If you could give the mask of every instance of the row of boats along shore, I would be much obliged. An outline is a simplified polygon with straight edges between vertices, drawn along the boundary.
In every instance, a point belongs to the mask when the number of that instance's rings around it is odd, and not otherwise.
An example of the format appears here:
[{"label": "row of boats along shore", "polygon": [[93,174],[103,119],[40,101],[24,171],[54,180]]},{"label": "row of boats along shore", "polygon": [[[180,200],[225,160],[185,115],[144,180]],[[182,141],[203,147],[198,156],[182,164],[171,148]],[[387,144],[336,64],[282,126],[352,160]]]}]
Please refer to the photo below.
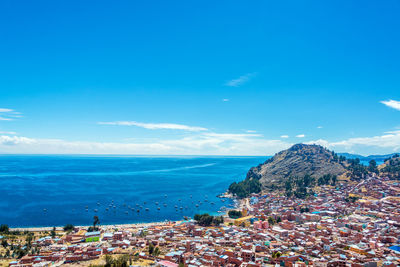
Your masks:
[{"label": "row of boats along shore", "polygon": [[[114,200],[110,200],[112,201],[108,204],[103,205],[99,202],[95,203],[98,205],[93,210],[96,214],[102,206],[105,207],[105,212],[115,212],[119,209],[125,210],[125,214],[129,214],[129,211],[139,213],[143,211],[148,213],[152,209],[159,211],[163,209],[169,207],[166,201],[161,202],[156,201],[152,204],[144,200],[141,204],[135,203],[137,204],[130,205],[124,202],[123,204],[118,206]],[[173,206],[176,212],[187,210],[194,207],[198,210],[204,203],[208,203],[211,205],[215,205],[215,203],[209,200],[207,195],[205,195],[205,199],[201,200],[194,201],[192,195],[190,195],[191,205],[187,205],[183,206],[182,203],[182,199],[178,199],[178,203]],[[218,213],[224,213],[231,208],[237,206],[237,201],[233,198],[233,203],[226,205],[229,207],[223,206],[218,210]],[[224,194],[222,194],[217,196],[221,202],[225,202],[228,197]],[[85,211],[89,213],[89,206],[85,205]],[[165,201],[169,196],[165,193],[164,197]],[[42,212],[47,213],[47,208],[44,208]],[[75,209],[72,210],[75,211]]]}]

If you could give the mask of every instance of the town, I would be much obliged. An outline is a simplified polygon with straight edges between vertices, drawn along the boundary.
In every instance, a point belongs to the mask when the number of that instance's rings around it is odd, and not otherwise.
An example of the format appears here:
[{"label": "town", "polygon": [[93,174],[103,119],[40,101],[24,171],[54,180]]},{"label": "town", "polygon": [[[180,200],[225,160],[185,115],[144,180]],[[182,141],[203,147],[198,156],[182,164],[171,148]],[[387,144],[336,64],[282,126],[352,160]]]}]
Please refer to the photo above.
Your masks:
[{"label": "town", "polygon": [[228,212],[219,224],[201,225],[195,220],[189,220],[141,225],[102,226],[91,228],[70,226],[70,229],[55,229],[46,237],[43,232],[35,233],[28,232],[27,237],[33,252],[16,259],[11,257],[9,247],[26,246],[22,238],[8,238],[12,232],[1,234],[2,244],[2,261],[13,267],[32,266],[84,265],[89,266],[136,266],[141,265],[164,266],[329,266],[363,266],[368,267],[381,266],[392,267],[400,265],[400,185],[398,181],[373,175],[361,181],[345,183],[339,182],[336,186],[324,185],[317,188],[315,196],[304,199],[290,198],[278,191],[255,194],[241,200],[237,210]]}]

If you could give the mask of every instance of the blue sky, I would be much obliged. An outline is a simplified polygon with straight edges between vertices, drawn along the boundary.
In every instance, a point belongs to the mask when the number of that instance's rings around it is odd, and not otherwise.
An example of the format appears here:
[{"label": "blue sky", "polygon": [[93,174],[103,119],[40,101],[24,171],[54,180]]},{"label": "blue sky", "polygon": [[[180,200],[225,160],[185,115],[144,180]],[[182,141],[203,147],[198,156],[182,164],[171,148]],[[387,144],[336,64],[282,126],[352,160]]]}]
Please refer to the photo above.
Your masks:
[{"label": "blue sky", "polygon": [[57,153],[223,155],[270,155],[295,143],[318,143],[339,152],[378,154],[400,152],[400,19],[400,1],[240,1],[1,1],[0,10],[0,153]]}]

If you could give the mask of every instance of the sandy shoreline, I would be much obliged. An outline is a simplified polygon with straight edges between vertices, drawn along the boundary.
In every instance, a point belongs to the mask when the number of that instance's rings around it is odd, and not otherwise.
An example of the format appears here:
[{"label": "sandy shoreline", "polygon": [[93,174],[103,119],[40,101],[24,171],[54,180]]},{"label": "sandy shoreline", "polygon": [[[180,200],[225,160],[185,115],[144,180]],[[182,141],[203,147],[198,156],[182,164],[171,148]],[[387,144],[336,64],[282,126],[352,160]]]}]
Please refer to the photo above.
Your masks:
[{"label": "sandy shoreline", "polygon": [[[101,229],[122,228],[141,228],[145,227],[161,225],[174,224],[178,224],[182,222],[183,221],[165,221],[161,222],[157,222],[141,223],[121,224],[99,225],[98,227],[103,228]],[[53,227],[9,227],[10,231],[25,231],[38,232],[49,231],[53,230]],[[57,226],[59,227],[55,227],[57,232],[58,231],[63,231],[63,226]],[[91,226],[92,225],[83,225],[81,226],[76,226],[74,227],[83,228],[87,228]]]}]

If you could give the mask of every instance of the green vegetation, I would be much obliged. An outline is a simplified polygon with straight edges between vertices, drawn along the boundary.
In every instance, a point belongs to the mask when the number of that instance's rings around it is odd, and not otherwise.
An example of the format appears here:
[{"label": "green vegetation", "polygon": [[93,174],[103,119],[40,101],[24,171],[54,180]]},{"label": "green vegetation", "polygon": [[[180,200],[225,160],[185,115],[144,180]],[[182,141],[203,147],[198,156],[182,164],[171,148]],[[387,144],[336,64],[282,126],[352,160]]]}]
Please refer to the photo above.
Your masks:
[{"label": "green vegetation", "polygon": [[53,227],[51,231],[51,237],[54,238],[56,237],[56,227]]},{"label": "green vegetation", "polygon": [[274,252],[273,252],[271,256],[273,259],[276,259],[281,257],[282,253],[278,251]]},{"label": "green vegetation", "polygon": [[74,228],[74,225],[70,224],[68,224],[63,227],[64,231],[69,232],[73,230],[74,230],[75,226]]},{"label": "green vegetation", "polygon": [[314,194],[313,187],[317,185],[321,186],[322,185],[330,185],[335,186],[337,181],[337,176],[330,174],[326,174],[317,179],[309,175],[305,175],[304,177],[290,177],[286,180],[284,188],[285,188],[285,193],[287,197],[294,197],[303,199]]},{"label": "green vegetation", "polygon": [[354,203],[355,202],[359,199],[361,198],[354,196],[350,196],[345,199],[346,202],[350,202]]},{"label": "green vegetation", "polygon": [[397,154],[392,157],[385,160],[385,167],[381,169],[381,173],[386,175],[391,179],[393,180],[398,179],[400,178],[400,158],[398,154]]},{"label": "green vegetation", "polygon": [[156,247],[154,247],[153,243],[150,242],[149,245],[148,249],[149,255],[152,255],[156,257],[160,255],[161,252],[160,251],[158,246]]},{"label": "green vegetation", "polygon": [[[104,267],[127,267],[131,264],[129,264],[130,259],[128,255],[122,255],[116,258],[111,257],[113,256],[107,255],[105,257],[106,265],[105,263]],[[93,264],[92,266],[94,267]]]},{"label": "green vegetation", "polygon": [[273,225],[277,222],[276,221],[273,217],[269,216],[271,217],[268,217],[268,221],[269,225]]},{"label": "green vegetation", "polygon": [[369,162],[368,171],[371,172],[378,174],[379,172],[377,166],[377,164],[375,160],[370,160]]},{"label": "green vegetation", "polygon": [[154,251],[154,245],[150,242],[149,244],[148,251],[150,255],[152,255]]},{"label": "green vegetation", "polygon": [[212,216],[206,213],[204,214],[197,214],[194,216],[194,220],[200,225],[203,226],[212,226],[210,225],[218,226],[222,223],[224,222],[223,217],[221,216]]},{"label": "green vegetation", "polygon": [[290,177],[286,180],[285,185],[285,192],[287,197],[289,197],[296,196],[294,197],[299,198],[303,199],[313,194],[314,193],[311,188],[315,186],[315,178],[310,176],[311,175],[306,175],[303,177]]},{"label": "green vegetation", "polygon": [[347,170],[349,170],[351,174],[351,178],[356,180],[363,179],[365,178],[368,173],[368,168],[360,163],[360,159],[356,158],[357,159],[347,159],[347,161],[349,165],[347,166]]},{"label": "green vegetation", "polygon": [[0,225],[0,233],[8,233],[9,231],[9,226],[5,224],[1,224],[3,225]]},{"label": "green vegetation", "polygon": [[240,198],[244,198],[248,196],[253,193],[257,193],[261,192],[262,187],[261,184],[258,179],[254,178],[246,178],[245,180],[238,183],[235,182],[230,185],[228,191],[234,195]]},{"label": "green vegetation", "polygon": [[329,174],[325,174],[327,175],[324,175],[318,179],[318,184],[319,186],[324,185],[330,185],[335,186],[337,181],[337,176],[335,175]]},{"label": "green vegetation", "polygon": [[99,230],[99,228],[95,226],[97,225],[101,222],[100,221],[98,216],[94,216],[93,219],[93,228],[92,226],[88,228],[88,232],[97,231]]},{"label": "green vegetation", "polygon": [[231,218],[236,219],[242,217],[242,215],[241,211],[235,210],[231,210],[228,212],[228,216]]},{"label": "green vegetation", "polygon": [[[33,232],[23,231],[10,231],[8,226],[3,224],[0,227],[1,232],[4,236],[1,241],[1,246],[4,248],[5,252],[2,256],[0,253],[0,257],[9,258],[20,258],[28,254],[38,253],[39,249],[40,248],[32,247],[32,243],[34,236]],[[25,240],[25,243],[23,243],[23,236]]]},{"label": "green vegetation", "polygon": [[310,211],[308,207],[302,208],[304,207],[300,208],[300,211],[301,213],[308,212]]}]

